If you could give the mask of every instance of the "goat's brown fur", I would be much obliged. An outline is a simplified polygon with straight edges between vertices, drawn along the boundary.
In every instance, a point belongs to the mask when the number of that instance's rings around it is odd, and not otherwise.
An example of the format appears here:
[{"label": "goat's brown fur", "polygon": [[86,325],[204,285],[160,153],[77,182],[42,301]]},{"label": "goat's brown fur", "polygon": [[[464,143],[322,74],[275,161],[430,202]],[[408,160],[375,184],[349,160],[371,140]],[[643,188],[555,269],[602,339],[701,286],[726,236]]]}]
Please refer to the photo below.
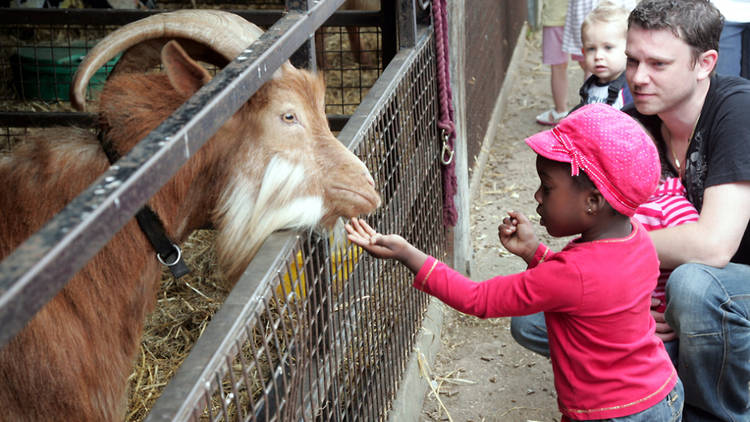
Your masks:
[{"label": "goat's brown fur", "polygon": [[[146,314],[153,309],[161,271],[150,244],[132,219],[0,352],[0,419],[12,421],[30,420],[114,421],[123,419],[127,379],[131,371]],[[228,276],[235,281],[258,247],[236,242],[252,235],[255,228],[238,225],[221,211],[221,201],[239,197],[226,192],[233,183],[260,184],[268,161],[275,155],[304,166],[311,173],[300,194],[323,197],[326,211],[323,222],[330,223],[335,216],[349,216],[373,210],[380,202],[364,166],[330,134],[324,115],[324,87],[321,78],[286,66],[281,76],[268,83],[204,145],[148,203],[160,215],[171,238],[181,242],[195,229],[213,224],[220,232],[241,229],[250,231],[217,243]],[[23,143],[9,156],[0,158],[0,180],[5,188],[0,198],[0,258],[5,257],[107,169],[109,164],[95,135],[80,129],[55,129]],[[100,104],[101,127],[106,138],[119,153],[125,154],[207,80],[207,74],[176,45],[165,47],[167,74],[128,74],[116,76],[105,85]],[[278,111],[292,109],[301,126],[289,129],[301,135],[292,137],[277,133]]]}]

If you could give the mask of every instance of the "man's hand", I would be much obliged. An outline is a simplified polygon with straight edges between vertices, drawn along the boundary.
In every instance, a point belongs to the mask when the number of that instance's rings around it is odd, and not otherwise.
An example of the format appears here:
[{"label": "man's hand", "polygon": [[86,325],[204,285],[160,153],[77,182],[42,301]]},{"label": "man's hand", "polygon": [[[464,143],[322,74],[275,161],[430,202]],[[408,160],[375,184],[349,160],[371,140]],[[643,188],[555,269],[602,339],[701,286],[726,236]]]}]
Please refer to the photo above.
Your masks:
[{"label": "man's hand", "polygon": [[677,338],[677,336],[673,329],[669,326],[667,322],[665,321],[664,314],[656,310],[661,304],[661,300],[652,297],[651,302],[651,313],[656,323],[655,334],[664,342],[671,341]]}]

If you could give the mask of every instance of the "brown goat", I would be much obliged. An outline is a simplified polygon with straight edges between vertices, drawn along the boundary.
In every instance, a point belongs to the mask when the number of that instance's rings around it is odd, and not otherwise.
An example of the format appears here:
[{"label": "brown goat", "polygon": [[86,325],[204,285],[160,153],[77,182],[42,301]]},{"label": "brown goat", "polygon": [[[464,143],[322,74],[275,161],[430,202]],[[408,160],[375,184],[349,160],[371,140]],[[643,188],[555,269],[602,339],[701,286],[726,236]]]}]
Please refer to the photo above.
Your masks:
[{"label": "brown goat", "polygon": [[[181,243],[196,228],[212,225],[218,230],[217,247],[221,267],[230,280],[236,280],[268,234],[277,229],[329,226],[340,216],[349,217],[374,210],[381,203],[372,178],[363,163],[330,134],[324,110],[324,84],[321,77],[285,64],[148,202],[162,219],[169,237]],[[132,370],[146,315],[153,309],[161,271],[152,247],[133,219],[30,321],[0,353],[0,419],[11,421],[122,421],[126,410],[127,379]],[[96,136],[83,129],[57,128],[27,140],[7,156],[0,157],[0,180],[6,188],[0,196],[0,258],[4,257],[108,169],[109,163]],[[175,41],[169,41],[160,52],[164,73],[120,73],[112,77],[102,90],[99,109],[102,134],[123,155],[211,78]]]}]

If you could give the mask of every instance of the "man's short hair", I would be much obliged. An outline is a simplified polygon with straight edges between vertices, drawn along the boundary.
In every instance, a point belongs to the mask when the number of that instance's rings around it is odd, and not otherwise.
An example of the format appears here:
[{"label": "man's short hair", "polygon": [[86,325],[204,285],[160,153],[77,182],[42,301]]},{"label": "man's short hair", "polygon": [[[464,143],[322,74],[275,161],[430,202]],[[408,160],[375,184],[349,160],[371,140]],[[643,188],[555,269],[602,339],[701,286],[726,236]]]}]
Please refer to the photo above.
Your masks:
[{"label": "man's short hair", "polygon": [[720,35],[724,24],[724,18],[716,7],[708,0],[643,0],[634,8],[628,19],[628,29],[635,25],[647,30],[668,30],[691,47],[694,65],[701,53],[712,49],[718,51]]}]

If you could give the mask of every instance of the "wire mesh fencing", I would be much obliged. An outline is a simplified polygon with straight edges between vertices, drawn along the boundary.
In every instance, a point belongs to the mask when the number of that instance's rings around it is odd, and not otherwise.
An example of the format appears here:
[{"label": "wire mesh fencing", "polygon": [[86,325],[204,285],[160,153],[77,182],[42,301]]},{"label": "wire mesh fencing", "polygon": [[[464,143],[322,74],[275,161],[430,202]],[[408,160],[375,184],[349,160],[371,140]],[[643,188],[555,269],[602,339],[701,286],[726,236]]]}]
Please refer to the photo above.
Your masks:
[{"label": "wire mesh fencing", "polygon": [[[147,420],[250,420],[254,421],[295,420],[385,420],[394,398],[428,304],[427,296],[411,288],[412,274],[397,262],[376,260],[343,239],[342,231],[306,236],[278,232],[267,241],[198,342],[192,352],[155,405]],[[382,232],[397,232],[437,258],[445,255],[439,152],[436,120],[437,96],[433,39],[427,35],[415,51],[398,55],[375,86],[371,104],[366,98],[362,108],[369,107],[364,126],[354,133],[354,152],[364,159],[381,189],[384,204],[368,221]],[[352,133],[345,128],[341,136]]]}]

